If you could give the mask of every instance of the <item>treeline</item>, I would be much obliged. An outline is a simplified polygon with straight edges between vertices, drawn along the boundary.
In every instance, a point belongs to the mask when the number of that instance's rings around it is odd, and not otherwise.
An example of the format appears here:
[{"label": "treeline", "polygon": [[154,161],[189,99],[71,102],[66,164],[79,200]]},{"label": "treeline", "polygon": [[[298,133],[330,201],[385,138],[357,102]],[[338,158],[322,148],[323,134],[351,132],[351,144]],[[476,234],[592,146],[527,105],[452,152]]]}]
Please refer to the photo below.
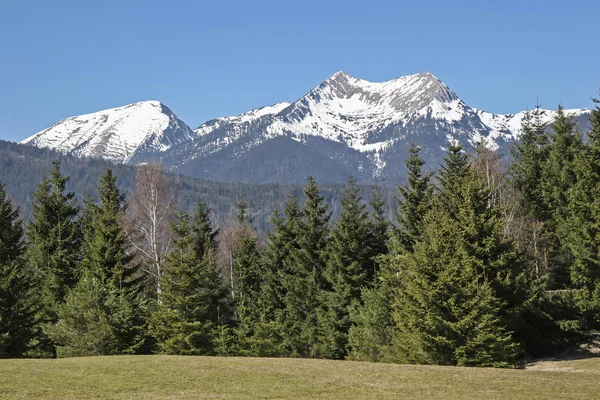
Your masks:
[{"label": "treeline", "polygon": [[451,145],[438,174],[425,173],[419,147],[412,146],[407,161],[407,183],[398,187],[397,206],[392,222],[386,218],[383,193],[377,187],[364,201],[361,189],[350,179],[344,191],[339,218],[332,223],[331,213],[315,180],[310,177],[303,188],[303,200],[291,193],[281,210],[274,210],[266,240],[259,239],[246,203],[239,200],[237,219],[215,230],[205,201],[200,201],[191,214],[175,210],[173,183],[158,166],[146,165],[137,170],[135,191],[127,203],[109,169],[98,182],[98,199],[89,197],[80,208],[57,161],[32,196],[33,220],[24,225],[2,186],[0,198],[0,357],[40,357],[161,353],[165,354],[312,357],[427,364],[510,367],[528,358],[549,355],[596,341],[600,320],[600,102],[591,115],[587,144],[561,107],[549,129],[543,125],[539,108],[528,114],[508,172],[502,171],[499,155],[480,146],[474,155],[466,155],[458,145]]}]

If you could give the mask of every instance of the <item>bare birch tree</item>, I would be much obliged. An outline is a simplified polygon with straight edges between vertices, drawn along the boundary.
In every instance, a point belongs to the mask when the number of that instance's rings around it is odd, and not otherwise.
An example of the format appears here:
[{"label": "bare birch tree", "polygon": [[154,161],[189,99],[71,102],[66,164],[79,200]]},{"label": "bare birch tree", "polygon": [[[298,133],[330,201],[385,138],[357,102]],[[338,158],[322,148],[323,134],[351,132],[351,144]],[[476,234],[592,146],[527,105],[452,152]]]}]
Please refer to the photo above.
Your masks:
[{"label": "bare birch tree", "polygon": [[143,263],[143,268],[148,276],[150,282],[154,285],[159,302],[162,290],[161,281],[164,271],[164,258],[169,251],[171,246],[170,225],[173,216],[175,201],[175,185],[172,179],[166,175],[162,166],[155,164],[147,164],[139,167],[137,171],[135,191],[130,198],[130,212],[128,216],[128,236],[132,245],[137,251]]}]

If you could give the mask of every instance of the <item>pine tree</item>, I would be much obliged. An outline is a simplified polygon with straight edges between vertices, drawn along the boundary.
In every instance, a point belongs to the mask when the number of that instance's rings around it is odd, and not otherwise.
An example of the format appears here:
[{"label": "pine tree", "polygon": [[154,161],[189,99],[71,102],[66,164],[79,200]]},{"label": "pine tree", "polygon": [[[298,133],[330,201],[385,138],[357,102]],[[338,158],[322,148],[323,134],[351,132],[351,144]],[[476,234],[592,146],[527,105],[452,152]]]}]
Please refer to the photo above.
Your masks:
[{"label": "pine tree", "polygon": [[373,283],[377,255],[379,250],[372,247],[372,235],[374,231],[366,207],[362,202],[360,191],[354,180],[350,179],[344,192],[340,216],[335,226],[331,231],[331,237],[327,250],[328,256],[324,277],[327,282],[327,288],[321,292],[321,306],[319,310],[320,327],[321,355],[330,358],[345,358],[347,351],[348,331],[351,325],[350,316],[350,306],[360,301],[361,289]]},{"label": "pine tree", "polygon": [[291,248],[290,255],[287,259],[285,268],[286,274],[281,284],[286,292],[284,318],[284,345],[289,351],[290,355],[300,357],[310,357],[319,356],[318,349],[318,341],[319,337],[317,316],[315,311],[319,306],[319,297],[326,284],[323,274],[325,269],[327,258],[326,252],[329,235],[329,222],[330,216],[323,198],[314,179],[310,177],[304,188],[305,201],[302,210],[302,218],[296,226],[290,227],[297,238],[297,244]]},{"label": "pine tree", "polygon": [[229,311],[226,300],[226,290],[216,266],[216,252],[215,233],[212,229],[208,210],[203,200],[198,205],[192,224],[188,215],[184,213],[177,214],[177,222],[172,225],[174,249],[166,258],[166,264],[161,301],[151,320],[150,331],[156,339],[160,353],[190,355],[216,354],[217,337]]},{"label": "pine tree", "polygon": [[35,292],[35,282],[24,258],[25,248],[23,223],[19,217],[18,210],[13,206],[6,193],[4,184],[0,182],[0,358],[11,358],[22,357],[29,350],[30,342],[39,328],[37,315],[39,307],[36,303],[38,298]]}]

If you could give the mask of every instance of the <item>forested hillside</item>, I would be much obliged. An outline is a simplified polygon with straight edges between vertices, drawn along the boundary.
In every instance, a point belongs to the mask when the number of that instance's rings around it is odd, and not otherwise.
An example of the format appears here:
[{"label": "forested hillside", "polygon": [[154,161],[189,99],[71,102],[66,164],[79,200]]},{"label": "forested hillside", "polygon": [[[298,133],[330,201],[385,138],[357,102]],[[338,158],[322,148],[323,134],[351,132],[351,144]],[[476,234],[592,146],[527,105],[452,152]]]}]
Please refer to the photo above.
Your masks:
[{"label": "forested hillside", "polygon": [[[67,190],[74,192],[79,199],[83,199],[89,190],[93,198],[97,196],[96,184],[108,166],[118,178],[117,183],[119,189],[122,193],[131,194],[135,184],[136,167],[111,163],[100,159],[76,157],[45,149],[0,140],[0,179],[5,183],[7,192],[20,208],[26,220],[31,216],[31,207],[32,195],[44,172],[50,171],[52,160],[60,160],[62,173],[70,178],[67,184]],[[301,185],[225,183],[198,180],[177,174],[174,178],[175,189],[177,193],[176,201],[180,208],[186,211],[192,211],[200,198],[204,198],[211,209],[215,225],[221,226],[235,217],[236,211],[235,206],[238,200],[243,199],[248,205],[248,210],[252,217],[257,230],[263,235],[270,225],[269,221],[272,211],[282,205],[288,193],[303,197]],[[328,185],[322,187],[323,194],[336,219],[339,212],[343,185]],[[386,212],[391,216],[393,188],[382,188],[386,198]],[[374,188],[365,186],[364,189],[367,194]]]}]

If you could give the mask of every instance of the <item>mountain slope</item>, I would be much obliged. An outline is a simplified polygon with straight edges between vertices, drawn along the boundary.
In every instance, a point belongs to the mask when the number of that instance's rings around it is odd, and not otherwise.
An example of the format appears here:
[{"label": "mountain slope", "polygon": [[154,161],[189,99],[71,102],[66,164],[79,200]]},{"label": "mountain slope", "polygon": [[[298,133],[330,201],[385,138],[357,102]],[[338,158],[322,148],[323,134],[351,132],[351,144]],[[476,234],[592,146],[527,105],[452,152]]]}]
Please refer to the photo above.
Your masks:
[{"label": "mountain slope", "polygon": [[[408,144],[413,141],[423,147],[423,156],[431,169],[437,168],[450,141],[456,140],[468,150],[479,142],[507,154],[509,145],[518,137],[524,113],[505,115],[488,113],[469,107],[450,88],[429,72],[406,76],[385,82],[370,82],[338,72],[293,103],[283,103],[249,112],[236,117],[227,117],[209,121],[194,130],[198,136],[190,142],[175,147],[160,155],[160,160],[183,174],[229,181],[270,182],[301,182],[309,173],[326,182],[339,182],[342,176],[354,175],[359,180],[396,181],[403,176]],[[585,117],[587,110],[566,110],[573,117]],[[546,116],[550,121],[555,112],[547,111]],[[302,149],[291,142],[305,145]],[[281,163],[273,163],[274,159],[282,159]],[[294,155],[304,154],[301,160]]]},{"label": "mountain slope", "polygon": [[78,156],[100,158],[119,163],[126,163],[135,155],[163,152],[172,146],[190,140],[194,135],[191,129],[184,123],[169,109],[158,101],[145,101],[121,107],[84,115],[67,118],[21,142],[39,147],[52,149]]},{"label": "mountain slope", "polygon": [[[253,110],[237,116],[219,118],[208,121],[192,131],[169,110],[158,102],[138,103],[117,109],[67,119],[25,141],[41,147],[48,147],[72,154],[103,158],[116,162],[132,164],[159,162],[176,172],[198,178],[232,182],[271,183],[302,183],[309,174],[324,183],[339,183],[351,175],[363,182],[383,181],[396,182],[402,179],[405,173],[404,163],[409,143],[414,142],[423,148],[422,155],[429,170],[437,169],[450,142],[457,141],[468,151],[480,142],[507,155],[514,140],[518,138],[525,112],[508,115],[494,114],[470,107],[432,73],[424,72],[383,82],[370,82],[338,72],[293,103],[281,103]],[[585,133],[589,110],[567,110]],[[555,111],[547,111],[545,117],[548,122],[554,117]]]}]

